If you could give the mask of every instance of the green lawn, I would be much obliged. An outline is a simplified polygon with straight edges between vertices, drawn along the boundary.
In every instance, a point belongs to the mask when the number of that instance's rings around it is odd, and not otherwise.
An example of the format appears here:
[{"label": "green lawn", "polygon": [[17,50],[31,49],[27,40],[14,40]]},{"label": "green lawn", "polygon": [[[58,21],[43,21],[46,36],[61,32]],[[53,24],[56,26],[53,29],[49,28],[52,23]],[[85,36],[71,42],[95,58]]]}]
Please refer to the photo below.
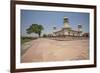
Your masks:
[{"label": "green lawn", "polygon": [[28,37],[21,37],[21,44],[25,44],[23,43],[28,42],[32,40],[36,39],[38,38]]}]

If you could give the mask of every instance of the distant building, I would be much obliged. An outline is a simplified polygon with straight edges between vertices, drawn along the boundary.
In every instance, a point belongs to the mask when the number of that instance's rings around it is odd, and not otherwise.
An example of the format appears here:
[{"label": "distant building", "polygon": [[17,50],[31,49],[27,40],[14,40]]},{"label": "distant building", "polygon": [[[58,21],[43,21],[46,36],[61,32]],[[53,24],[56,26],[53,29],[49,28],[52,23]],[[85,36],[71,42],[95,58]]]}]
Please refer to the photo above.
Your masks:
[{"label": "distant building", "polygon": [[54,32],[53,33],[54,36],[82,36],[82,25],[79,24],[77,27],[77,30],[73,30],[69,24],[69,21],[67,17],[64,17],[64,23],[63,21],[64,25],[63,28],[61,30]]}]

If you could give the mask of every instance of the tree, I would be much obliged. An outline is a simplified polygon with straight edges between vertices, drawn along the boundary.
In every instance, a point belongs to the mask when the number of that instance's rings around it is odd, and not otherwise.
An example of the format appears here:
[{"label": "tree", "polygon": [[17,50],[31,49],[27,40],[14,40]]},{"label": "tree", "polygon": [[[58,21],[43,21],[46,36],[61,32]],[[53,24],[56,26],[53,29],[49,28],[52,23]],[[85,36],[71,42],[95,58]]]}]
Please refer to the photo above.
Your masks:
[{"label": "tree", "polygon": [[45,34],[43,34],[43,37],[47,37],[47,35]]},{"label": "tree", "polygon": [[54,30],[56,30],[56,27],[53,27]]},{"label": "tree", "polygon": [[27,29],[26,30],[28,34],[35,33],[39,35],[39,38],[43,29],[44,29],[42,25],[37,24],[33,24]]}]

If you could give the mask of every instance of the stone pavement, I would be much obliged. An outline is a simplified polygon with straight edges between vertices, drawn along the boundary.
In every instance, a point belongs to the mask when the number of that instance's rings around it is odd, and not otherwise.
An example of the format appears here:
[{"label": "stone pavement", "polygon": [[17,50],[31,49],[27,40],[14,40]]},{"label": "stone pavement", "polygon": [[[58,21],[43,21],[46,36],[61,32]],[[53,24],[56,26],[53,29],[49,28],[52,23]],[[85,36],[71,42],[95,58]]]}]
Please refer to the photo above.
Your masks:
[{"label": "stone pavement", "polygon": [[[28,48],[27,48],[26,52],[23,53],[21,57],[21,62],[36,62],[51,61],[57,61],[72,60],[81,60],[88,59],[89,57],[89,41],[88,39],[84,40],[67,41],[59,41],[53,40],[46,38],[41,38],[31,41],[30,45],[31,44],[32,45]],[[24,49],[23,47],[22,49]]]}]

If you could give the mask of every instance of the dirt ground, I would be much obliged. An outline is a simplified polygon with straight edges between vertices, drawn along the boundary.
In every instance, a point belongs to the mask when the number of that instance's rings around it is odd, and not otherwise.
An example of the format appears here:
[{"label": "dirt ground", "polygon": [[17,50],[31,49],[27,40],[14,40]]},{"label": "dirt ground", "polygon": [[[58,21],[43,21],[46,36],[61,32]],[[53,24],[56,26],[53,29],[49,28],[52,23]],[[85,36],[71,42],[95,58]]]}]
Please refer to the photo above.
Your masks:
[{"label": "dirt ground", "polygon": [[[82,40],[66,41],[59,41],[43,38],[38,38],[40,39],[33,40],[30,42],[28,42],[29,47],[27,49],[21,56],[21,61],[22,63],[29,62],[36,62],[51,61],[58,61],[73,60],[82,60],[89,59],[89,40]],[[24,43],[24,48],[21,48],[23,52],[23,49],[27,46],[27,42],[25,45]]]}]

